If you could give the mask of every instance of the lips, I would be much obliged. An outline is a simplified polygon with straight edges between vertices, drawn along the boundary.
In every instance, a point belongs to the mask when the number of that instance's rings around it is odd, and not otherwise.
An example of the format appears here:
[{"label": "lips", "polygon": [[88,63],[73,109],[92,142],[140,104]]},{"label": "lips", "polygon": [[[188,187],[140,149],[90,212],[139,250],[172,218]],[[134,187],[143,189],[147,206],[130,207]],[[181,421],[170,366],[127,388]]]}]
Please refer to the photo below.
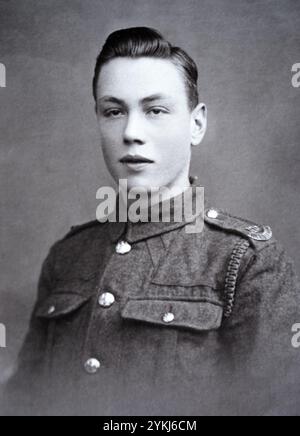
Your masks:
[{"label": "lips", "polygon": [[122,163],[131,164],[139,164],[150,163],[154,163],[154,161],[147,158],[143,156],[137,155],[127,155],[120,159],[121,164]]}]

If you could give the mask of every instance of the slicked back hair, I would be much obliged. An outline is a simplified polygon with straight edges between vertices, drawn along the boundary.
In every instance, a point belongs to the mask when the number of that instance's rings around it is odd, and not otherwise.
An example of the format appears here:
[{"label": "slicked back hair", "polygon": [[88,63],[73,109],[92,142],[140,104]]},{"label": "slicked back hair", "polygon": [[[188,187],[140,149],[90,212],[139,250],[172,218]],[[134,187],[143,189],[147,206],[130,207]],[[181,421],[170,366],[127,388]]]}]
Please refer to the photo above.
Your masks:
[{"label": "slicked back hair", "polygon": [[157,30],[146,27],[134,27],[136,28],[121,29],[109,35],[97,59],[93,81],[93,95],[97,104],[97,87],[100,73],[103,66],[111,60],[115,58],[128,57],[133,59],[145,57],[151,57],[161,59],[170,60],[180,70],[183,75],[187,92],[189,107],[191,111],[199,104],[198,83],[198,72],[197,67],[194,61],[185,51],[178,47],[172,46]]}]

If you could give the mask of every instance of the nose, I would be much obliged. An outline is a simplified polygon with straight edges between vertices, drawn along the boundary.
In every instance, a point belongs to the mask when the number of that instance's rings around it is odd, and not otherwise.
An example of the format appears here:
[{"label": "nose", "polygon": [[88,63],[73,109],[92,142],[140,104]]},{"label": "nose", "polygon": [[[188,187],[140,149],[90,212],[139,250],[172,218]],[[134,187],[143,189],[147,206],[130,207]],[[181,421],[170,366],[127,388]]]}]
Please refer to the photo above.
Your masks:
[{"label": "nose", "polygon": [[145,144],[145,138],[144,133],[143,122],[141,118],[138,114],[129,114],[126,126],[124,130],[124,144],[126,145],[137,144],[141,145]]}]

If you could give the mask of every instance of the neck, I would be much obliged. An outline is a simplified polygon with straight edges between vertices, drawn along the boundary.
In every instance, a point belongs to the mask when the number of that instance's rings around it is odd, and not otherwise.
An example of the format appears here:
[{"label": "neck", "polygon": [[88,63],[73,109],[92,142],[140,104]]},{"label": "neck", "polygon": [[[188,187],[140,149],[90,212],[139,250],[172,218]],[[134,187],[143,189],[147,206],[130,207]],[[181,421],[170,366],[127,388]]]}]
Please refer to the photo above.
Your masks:
[{"label": "neck", "polygon": [[[191,187],[191,183],[188,176],[184,177],[178,178],[173,182],[169,183],[168,185],[156,188],[151,187],[147,188],[135,187],[131,189],[126,191],[122,190],[120,192],[120,197],[122,202],[127,205],[127,210],[136,201],[137,197],[140,193],[145,194],[145,200],[146,202],[145,207],[149,206],[151,200],[151,206],[155,205],[161,202],[163,202],[178,196],[185,192],[189,188]],[[133,198],[129,198],[129,192],[131,197]]]}]

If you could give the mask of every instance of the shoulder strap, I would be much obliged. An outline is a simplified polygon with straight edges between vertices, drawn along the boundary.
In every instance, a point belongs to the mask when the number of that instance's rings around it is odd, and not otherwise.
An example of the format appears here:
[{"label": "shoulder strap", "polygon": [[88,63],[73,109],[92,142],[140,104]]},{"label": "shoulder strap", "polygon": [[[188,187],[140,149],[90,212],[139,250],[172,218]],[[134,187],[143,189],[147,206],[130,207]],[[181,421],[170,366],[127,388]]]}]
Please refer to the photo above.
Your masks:
[{"label": "shoulder strap", "polygon": [[229,232],[238,234],[245,237],[250,241],[252,245],[257,245],[257,241],[259,243],[268,241],[272,239],[272,230],[269,226],[261,225],[256,224],[248,220],[238,217],[233,216],[223,211],[216,209],[209,208],[205,211],[204,218],[207,223],[224,230]]}]

